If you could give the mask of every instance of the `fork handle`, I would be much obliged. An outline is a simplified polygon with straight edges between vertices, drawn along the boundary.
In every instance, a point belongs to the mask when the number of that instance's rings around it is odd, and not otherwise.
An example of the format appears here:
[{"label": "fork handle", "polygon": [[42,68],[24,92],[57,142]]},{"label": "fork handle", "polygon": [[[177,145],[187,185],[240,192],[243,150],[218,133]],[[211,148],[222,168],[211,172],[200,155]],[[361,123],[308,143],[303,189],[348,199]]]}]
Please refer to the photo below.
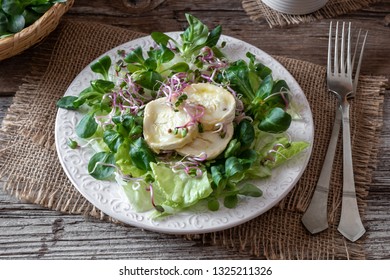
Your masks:
[{"label": "fork handle", "polygon": [[336,113],[329,144],[327,150],[323,165],[313,196],[309,205],[305,213],[302,218],[302,221],[305,227],[313,234],[318,233],[328,228],[327,207],[328,198],[330,182],[335,152],[336,150],[341,123],[341,117],[342,115],[340,106],[337,107]]},{"label": "fork handle", "polygon": [[339,231],[347,238],[352,241],[356,241],[366,232],[361,220],[357,203],[353,169],[350,131],[349,112],[349,102],[345,99],[342,104],[343,143],[343,185],[342,206],[340,222],[338,228]]}]

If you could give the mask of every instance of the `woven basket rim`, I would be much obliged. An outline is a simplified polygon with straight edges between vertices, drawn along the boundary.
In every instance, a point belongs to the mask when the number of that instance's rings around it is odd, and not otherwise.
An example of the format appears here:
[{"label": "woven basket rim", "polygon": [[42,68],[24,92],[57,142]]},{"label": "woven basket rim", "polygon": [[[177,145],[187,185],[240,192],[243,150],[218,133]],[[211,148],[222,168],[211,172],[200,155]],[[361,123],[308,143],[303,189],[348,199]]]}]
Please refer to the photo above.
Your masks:
[{"label": "woven basket rim", "polygon": [[74,0],[67,0],[67,3],[56,3],[37,20],[32,24],[19,32],[1,39],[0,40],[0,61],[4,59],[8,58],[20,53],[43,39],[54,30],[57,26],[62,16],[73,6]]}]

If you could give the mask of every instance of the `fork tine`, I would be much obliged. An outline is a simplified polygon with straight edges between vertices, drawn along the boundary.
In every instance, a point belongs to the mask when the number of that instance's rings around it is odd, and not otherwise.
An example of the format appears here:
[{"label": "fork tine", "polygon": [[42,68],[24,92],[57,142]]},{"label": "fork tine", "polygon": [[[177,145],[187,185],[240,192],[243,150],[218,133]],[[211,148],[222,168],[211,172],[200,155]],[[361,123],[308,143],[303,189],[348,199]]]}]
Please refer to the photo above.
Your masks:
[{"label": "fork tine", "polygon": [[[365,33],[361,47],[361,49],[359,59],[357,66],[357,68],[355,72],[355,75],[353,85],[354,93],[356,92],[357,88],[358,81],[360,72],[361,64],[363,56],[365,46],[368,32],[367,30],[366,33]],[[357,38],[356,49],[359,44],[360,32],[362,30],[359,30],[358,39]]]},{"label": "fork tine", "polygon": [[347,71],[348,75],[352,80],[352,72],[351,57],[351,22],[349,22],[348,27],[348,37],[347,54]]},{"label": "fork tine", "polygon": [[336,21],[335,37],[334,35],[335,40],[334,55],[334,67],[333,72],[336,74],[338,74],[339,70],[338,59],[338,32],[339,28],[338,27],[339,23],[337,22]]},{"label": "fork tine", "polygon": [[332,70],[331,60],[332,54],[332,20],[330,23],[329,31],[328,48],[327,66],[327,75],[329,76],[331,74]]},{"label": "fork tine", "polygon": [[360,30],[359,28],[358,33],[356,37],[356,40],[355,45],[354,52],[352,60],[352,67],[356,66],[355,65],[355,63],[357,52],[359,47],[359,43],[361,34],[361,28]]},{"label": "fork tine", "polygon": [[341,51],[340,58],[340,73],[345,73],[345,52],[344,54],[345,48],[345,22],[343,22],[342,26],[341,39],[340,53]]}]

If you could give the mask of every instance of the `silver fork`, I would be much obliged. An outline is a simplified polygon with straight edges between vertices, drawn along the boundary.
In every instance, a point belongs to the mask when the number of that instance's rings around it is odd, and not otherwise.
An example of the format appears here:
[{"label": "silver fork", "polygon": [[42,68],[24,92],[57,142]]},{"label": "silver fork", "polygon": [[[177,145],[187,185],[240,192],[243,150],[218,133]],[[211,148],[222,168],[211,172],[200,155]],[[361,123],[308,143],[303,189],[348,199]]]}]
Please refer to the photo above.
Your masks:
[{"label": "silver fork", "polygon": [[[339,229],[347,238],[353,241],[357,240],[365,231],[361,223],[357,207],[355,190],[354,185],[352,161],[349,130],[349,105],[347,98],[355,94],[357,87],[363,53],[367,35],[367,31],[361,43],[361,33],[360,29],[357,36],[353,58],[351,63],[350,54],[350,31],[351,27],[349,23],[348,34],[347,59],[345,62],[345,22],[342,29],[340,65],[338,59],[339,44],[338,37],[338,22],[336,26],[334,60],[333,73],[332,70],[332,23],[331,21],[329,33],[328,62],[328,90],[334,93],[338,100],[338,107],[336,114],[331,137],[324,163],[316,188],[309,206],[302,218],[302,222],[309,231],[314,234],[322,231],[328,228],[327,209],[327,204],[330,180],[335,152],[337,144],[341,121],[343,118],[344,158],[344,182],[342,216]],[[352,74],[355,63],[355,58],[360,47],[360,52],[354,77],[353,85],[352,82]],[[356,225],[359,229],[357,233],[352,232]]]}]

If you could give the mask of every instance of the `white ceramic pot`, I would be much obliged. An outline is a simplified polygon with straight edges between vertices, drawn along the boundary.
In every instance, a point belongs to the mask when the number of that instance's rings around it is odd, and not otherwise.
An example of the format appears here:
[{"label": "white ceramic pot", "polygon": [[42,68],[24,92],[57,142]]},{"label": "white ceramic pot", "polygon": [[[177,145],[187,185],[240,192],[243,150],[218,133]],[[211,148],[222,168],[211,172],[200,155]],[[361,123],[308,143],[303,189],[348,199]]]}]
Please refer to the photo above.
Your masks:
[{"label": "white ceramic pot", "polygon": [[327,0],[262,0],[263,4],[264,3],[271,8],[277,11],[288,14],[299,15],[308,14],[316,11],[323,7],[329,1]]}]

